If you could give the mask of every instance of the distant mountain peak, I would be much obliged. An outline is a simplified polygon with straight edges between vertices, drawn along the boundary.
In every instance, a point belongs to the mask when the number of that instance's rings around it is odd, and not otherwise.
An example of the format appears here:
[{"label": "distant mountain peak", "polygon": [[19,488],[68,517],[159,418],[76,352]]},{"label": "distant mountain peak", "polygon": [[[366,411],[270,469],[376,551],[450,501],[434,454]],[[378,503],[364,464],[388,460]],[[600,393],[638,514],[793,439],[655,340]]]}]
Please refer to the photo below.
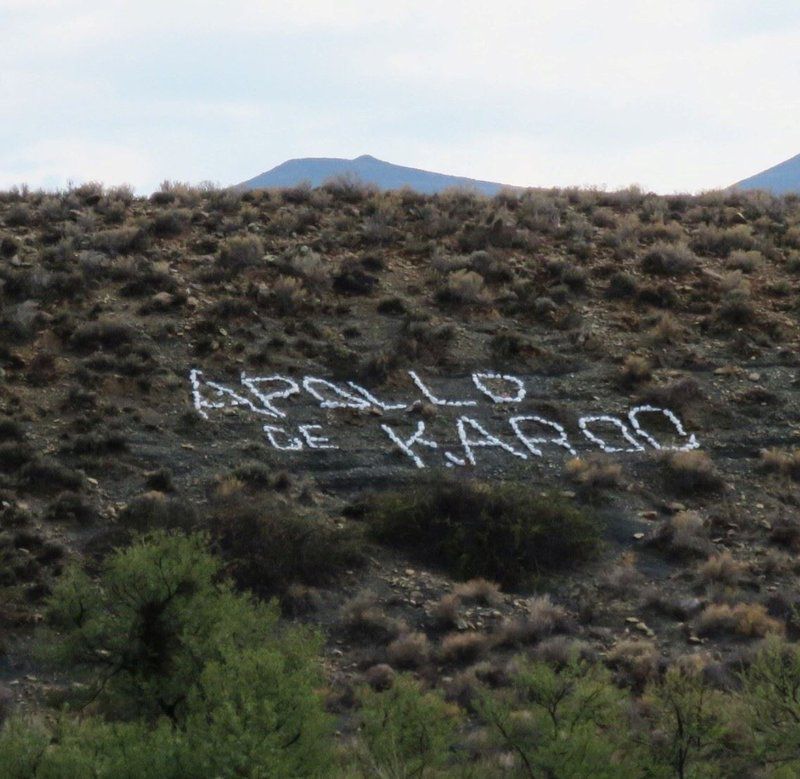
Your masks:
[{"label": "distant mountain peak", "polygon": [[800,154],[795,156],[761,172],[745,179],[733,185],[735,189],[754,190],[765,190],[777,194],[800,193]]},{"label": "distant mountain peak", "polygon": [[300,158],[288,160],[266,172],[239,184],[236,188],[249,190],[256,189],[294,187],[305,181],[316,187],[337,176],[346,175],[354,176],[383,190],[396,189],[407,187],[425,194],[433,194],[452,187],[467,188],[491,196],[496,194],[506,186],[498,183],[445,174],[392,164],[368,154],[364,154],[352,159],[336,158]]}]

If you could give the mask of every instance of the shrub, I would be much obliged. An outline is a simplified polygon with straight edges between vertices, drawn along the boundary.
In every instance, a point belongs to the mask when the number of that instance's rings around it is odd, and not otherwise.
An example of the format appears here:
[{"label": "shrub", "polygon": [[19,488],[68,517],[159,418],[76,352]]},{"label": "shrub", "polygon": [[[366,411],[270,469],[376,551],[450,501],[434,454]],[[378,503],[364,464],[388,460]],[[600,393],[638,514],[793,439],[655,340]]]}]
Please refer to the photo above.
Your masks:
[{"label": "shrub", "polygon": [[98,516],[96,509],[79,494],[72,492],[62,492],[48,506],[43,516],[46,521],[64,523],[72,523],[85,526],[93,524]]},{"label": "shrub", "polygon": [[186,209],[171,209],[166,211],[158,213],[154,218],[152,222],[151,228],[153,235],[159,238],[171,238],[179,236],[187,230],[191,219],[191,212]]},{"label": "shrub", "polygon": [[484,280],[481,275],[473,271],[462,269],[449,274],[443,287],[437,291],[436,296],[438,302],[443,303],[466,304],[485,304],[489,302],[490,298],[484,287]]},{"label": "shrub", "polygon": [[498,581],[506,587],[522,584],[541,573],[582,561],[593,555],[598,546],[599,533],[596,521],[575,505],[555,496],[543,496],[522,484],[508,483],[494,484],[439,478],[420,482],[401,492],[387,492],[373,496],[367,506],[367,517],[376,539],[411,550],[441,564],[460,578],[482,576]]},{"label": "shrub", "polygon": [[635,355],[628,355],[625,359],[619,371],[619,383],[624,388],[633,388],[641,384],[650,380],[652,376],[652,368],[650,362],[645,358]]},{"label": "shrub", "polygon": [[513,756],[515,775],[534,777],[592,777],[596,779],[634,778],[645,775],[639,751],[627,735],[624,696],[612,683],[607,672],[601,666],[588,664],[573,654],[564,666],[555,668],[543,662],[520,658],[512,680],[512,690],[505,696],[482,694],[477,704],[480,716],[486,722],[498,745]]},{"label": "shrub", "polygon": [[91,248],[107,252],[113,255],[123,255],[144,250],[148,242],[147,231],[140,227],[121,227],[93,233],[91,241]]},{"label": "shrub", "polygon": [[641,267],[644,272],[655,275],[674,276],[683,275],[695,269],[697,263],[697,259],[693,252],[685,244],[657,243],[652,246],[642,258]]},{"label": "shrub", "polygon": [[532,644],[556,633],[572,632],[575,626],[574,620],[564,607],[553,603],[548,594],[531,598],[527,602],[527,613],[522,617],[505,621],[500,628],[499,640],[502,645],[513,646]]},{"label": "shrub", "polygon": [[19,476],[20,482],[31,491],[35,492],[50,493],[64,491],[78,492],[84,485],[84,476],[79,472],[62,465],[51,458],[45,457],[39,457],[28,463],[20,469]]},{"label": "shrub", "polygon": [[217,260],[218,264],[225,269],[233,271],[258,264],[262,261],[264,254],[264,244],[258,236],[235,236],[225,240],[220,247]]},{"label": "shrub", "polygon": [[716,492],[720,491],[724,485],[723,480],[707,453],[697,450],[670,452],[662,460],[667,486],[679,494],[688,495]]},{"label": "shrub", "polygon": [[188,529],[197,523],[197,513],[192,505],[181,499],[167,497],[163,492],[151,491],[135,498],[126,505],[119,515],[119,523],[127,529],[139,532],[180,528]]},{"label": "shrub", "polygon": [[646,716],[645,725],[649,732],[647,736],[654,775],[667,775],[677,777],[700,777],[726,775],[719,771],[727,729],[723,695],[710,688],[700,673],[685,673],[676,667],[668,670],[664,678],[649,685],[644,697]]},{"label": "shrub", "polygon": [[714,555],[707,560],[701,567],[699,572],[701,579],[711,582],[717,582],[727,584],[736,584],[746,572],[747,566],[734,558],[729,551],[725,550],[719,554]]},{"label": "shrub", "polygon": [[739,270],[744,273],[751,273],[763,265],[764,258],[761,252],[756,250],[749,251],[737,250],[732,252],[726,261],[726,266],[734,270]]},{"label": "shrub", "polygon": [[734,250],[748,251],[754,248],[754,239],[750,225],[742,224],[727,228],[719,228],[711,225],[700,227],[692,239],[691,245],[694,250],[703,254],[721,257],[726,257]]},{"label": "shrub", "polygon": [[795,772],[800,765],[800,701],[796,692],[800,687],[800,652],[796,644],[789,643],[774,635],[767,638],[749,666],[740,675],[742,689],[739,698],[743,708],[745,722],[755,737],[755,753],[762,760],[775,765],[787,767]]},{"label": "shrub", "polygon": [[491,646],[491,638],[485,634],[478,631],[466,631],[447,634],[442,640],[438,653],[439,661],[450,664],[464,664],[473,662],[485,654]]},{"label": "shrub", "polygon": [[381,641],[391,640],[408,631],[407,627],[400,621],[392,618],[382,609],[376,596],[371,591],[363,591],[342,606],[342,624],[348,633]]},{"label": "shrub", "polygon": [[631,299],[637,294],[637,285],[635,277],[631,274],[623,271],[618,271],[611,275],[606,292],[607,297],[614,299]]},{"label": "shrub", "polygon": [[649,538],[649,543],[660,548],[676,558],[707,556],[710,549],[707,531],[701,517],[694,512],[687,511],[677,513],[660,524]]},{"label": "shrub", "polygon": [[95,322],[90,322],[80,326],[74,331],[70,339],[70,344],[75,350],[87,352],[102,348],[113,351],[135,339],[135,331],[131,326],[125,323],[112,320],[103,319]]},{"label": "shrub", "polygon": [[462,601],[475,603],[486,606],[496,606],[502,601],[502,597],[499,586],[495,583],[483,578],[475,578],[456,585],[452,594]]},{"label": "shrub", "polygon": [[631,639],[624,639],[617,642],[609,651],[606,656],[606,664],[615,671],[620,681],[640,689],[648,681],[656,677],[658,669],[660,656],[657,646],[650,641]]},{"label": "shrub", "polygon": [[419,668],[427,662],[430,651],[428,640],[425,634],[420,632],[404,633],[387,646],[387,657],[390,663],[397,668],[404,669]]},{"label": "shrub", "polygon": [[231,500],[216,507],[211,520],[212,534],[216,545],[227,563],[227,570],[239,587],[251,590],[260,595],[280,593],[289,585],[295,582],[311,585],[329,584],[345,569],[360,567],[365,561],[362,539],[356,531],[332,527],[319,518],[309,518],[292,513],[277,503],[243,502]]},{"label": "shrub", "polygon": [[182,537],[157,533],[111,555],[96,583],[76,568],[69,569],[56,584],[48,605],[48,620],[59,632],[41,637],[52,661],[87,674],[86,696],[101,706],[106,716],[74,720],[65,715],[50,733],[43,726],[15,724],[0,734],[0,772],[5,776],[213,776],[325,776],[329,766],[329,724],[316,690],[320,680],[315,658],[320,646],[318,638],[304,629],[281,630],[274,607],[255,603],[220,580],[220,566],[206,551],[202,536]]},{"label": "shrub", "polygon": [[361,739],[356,758],[365,776],[420,777],[441,775],[438,770],[455,761],[451,749],[461,717],[457,708],[447,703],[434,691],[424,692],[418,682],[400,674],[389,690],[380,693],[365,688],[360,694],[361,709],[359,713]]},{"label": "shrub", "polygon": [[754,603],[740,603],[733,606],[723,603],[709,605],[699,614],[694,623],[695,630],[700,635],[737,634],[746,637],[763,637],[769,634],[782,634],[785,629],[784,623],[768,615],[765,605]]}]

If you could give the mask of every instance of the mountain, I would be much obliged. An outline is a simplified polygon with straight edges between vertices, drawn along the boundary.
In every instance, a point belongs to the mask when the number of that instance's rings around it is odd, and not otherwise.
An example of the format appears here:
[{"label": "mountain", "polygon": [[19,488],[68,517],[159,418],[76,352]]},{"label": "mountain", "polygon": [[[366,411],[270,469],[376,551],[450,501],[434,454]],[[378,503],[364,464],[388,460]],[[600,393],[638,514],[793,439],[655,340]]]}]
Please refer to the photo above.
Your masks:
[{"label": "mountain", "polygon": [[733,188],[744,189],[758,189],[770,191],[775,194],[800,193],[800,154],[735,184]]},{"label": "mountain", "polygon": [[303,158],[289,160],[264,173],[241,183],[236,187],[247,190],[277,187],[291,187],[307,181],[314,187],[321,185],[331,178],[343,175],[356,177],[383,190],[396,189],[408,187],[421,193],[432,194],[453,187],[469,188],[490,196],[495,194],[505,187],[503,184],[444,174],[389,163],[368,155],[363,155],[351,160],[340,158]]}]

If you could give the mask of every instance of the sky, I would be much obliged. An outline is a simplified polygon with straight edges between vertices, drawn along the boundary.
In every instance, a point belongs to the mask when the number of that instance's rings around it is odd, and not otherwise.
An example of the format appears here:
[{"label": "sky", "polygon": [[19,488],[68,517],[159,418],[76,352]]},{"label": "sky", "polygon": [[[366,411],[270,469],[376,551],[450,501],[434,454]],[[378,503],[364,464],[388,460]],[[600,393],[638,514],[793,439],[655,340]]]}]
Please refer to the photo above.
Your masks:
[{"label": "sky", "polygon": [[507,0],[498,4],[468,0],[299,0],[282,2],[233,0],[0,0],[0,190],[22,183],[48,190],[86,181],[131,185],[144,195],[165,180],[232,185],[294,157],[371,155],[394,163],[521,186],[594,186],[612,189],[634,184],[662,194],[720,188],[800,153],[800,2],[793,0]]}]

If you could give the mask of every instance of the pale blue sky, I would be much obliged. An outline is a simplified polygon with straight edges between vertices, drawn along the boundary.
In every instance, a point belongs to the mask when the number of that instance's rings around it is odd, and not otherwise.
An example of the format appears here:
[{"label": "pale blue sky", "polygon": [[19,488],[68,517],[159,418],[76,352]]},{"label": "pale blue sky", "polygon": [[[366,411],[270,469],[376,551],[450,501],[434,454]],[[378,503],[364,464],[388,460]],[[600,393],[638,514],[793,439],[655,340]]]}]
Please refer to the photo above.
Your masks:
[{"label": "pale blue sky", "polygon": [[294,156],[356,156],[366,153],[400,164],[520,185],[594,185],[614,187],[637,183],[660,192],[693,191],[727,185],[800,152],[800,2],[729,0],[512,0],[492,9],[486,0],[250,2],[242,0],[93,0],[0,0],[0,188],[23,182],[48,188],[83,180],[133,184],[141,193],[151,191],[162,179],[237,183]]}]

